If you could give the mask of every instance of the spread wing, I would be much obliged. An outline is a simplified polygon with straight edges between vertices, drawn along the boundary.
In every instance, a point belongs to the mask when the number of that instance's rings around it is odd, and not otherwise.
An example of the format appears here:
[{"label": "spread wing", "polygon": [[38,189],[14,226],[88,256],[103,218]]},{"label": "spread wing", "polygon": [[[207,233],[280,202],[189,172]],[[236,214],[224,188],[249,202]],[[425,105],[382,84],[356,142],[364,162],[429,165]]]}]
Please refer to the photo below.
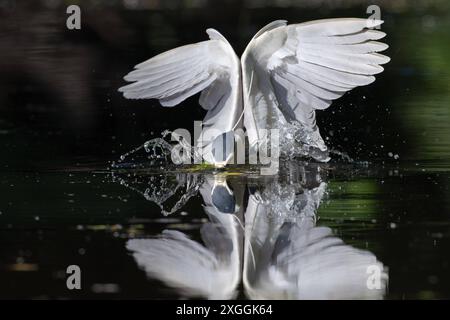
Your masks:
[{"label": "spread wing", "polygon": [[[118,89],[128,99],[158,99],[163,107],[172,107],[182,102],[189,97],[201,92],[199,100],[200,105],[208,111],[204,121],[201,146],[209,147],[217,137],[231,130],[235,127],[241,112],[241,94],[240,63],[232,48],[223,36],[215,30],[207,29],[210,40],[183,46],[165,52],[135,66],[135,69],[124,77],[125,81],[134,82]],[[206,160],[210,162],[216,162],[209,154]],[[206,152],[211,153],[211,149]]]},{"label": "spread wing", "polygon": [[371,28],[380,25],[382,21],[351,18],[312,21],[300,24],[286,25],[286,21],[276,21],[261,29],[248,46],[242,58],[244,97],[246,105],[244,123],[249,133],[250,145],[261,139],[260,130],[280,127],[294,120],[298,121],[308,134],[303,142],[323,150],[327,149],[316,126],[315,110],[327,109],[333,101],[355,87],[369,84],[375,80],[374,75],[383,71],[381,65],[388,62],[389,58],[378,53],[389,47],[385,44],[375,41],[384,37],[386,33],[368,28],[368,20]]},{"label": "spread wing", "polygon": [[224,83],[219,80],[229,77],[230,58],[225,45],[222,41],[215,39],[187,45],[176,48],[160,54],[135,66],[135,70],[127,74],[124,79],[129,82],[134,82],[118,89],[129,99],[158,99],[163,106],[171,107],[176,105],[193,95],[210,87],[200,100],[201,105],[206,109],[214,107],[223,95],[229,90]]}]

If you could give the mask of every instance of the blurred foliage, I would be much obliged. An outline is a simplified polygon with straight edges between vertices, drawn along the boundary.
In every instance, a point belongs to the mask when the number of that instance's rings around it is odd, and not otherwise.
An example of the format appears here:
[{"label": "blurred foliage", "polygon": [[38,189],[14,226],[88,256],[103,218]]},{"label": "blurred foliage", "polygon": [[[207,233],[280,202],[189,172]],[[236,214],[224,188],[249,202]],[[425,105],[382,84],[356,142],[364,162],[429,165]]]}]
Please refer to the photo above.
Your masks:
[{"label": "blurred foliage", "polygon": [[450,42],[448,41],[450,26],[449,16],[440,18],[435,16],[427,15],[399,26],[395,37],[402,39],[402,46],[397,50],[401,50],[402,66],[401,72],[418,80],[407,87],[407,91],[400,93],[393,103],[395,105],[394,112],[406,130],[411,140],[412,151],[409,155],[409,159],[444,161],[446,165],[450,163]]},{"label": "blurred foliage", "polygon": [[328,185],[328,192],[333,201],[325,201],[321,207],[319,208],[318,215],[320,219],[331,220],[335,222],[345,220],[363,222],[371,222],[377,218],[377,215],[380,211],[379,197],[377,196],[379,193],[377,183],[374,179],[367,179],[365,180],[352,180],[346,181],[332,180]]}]

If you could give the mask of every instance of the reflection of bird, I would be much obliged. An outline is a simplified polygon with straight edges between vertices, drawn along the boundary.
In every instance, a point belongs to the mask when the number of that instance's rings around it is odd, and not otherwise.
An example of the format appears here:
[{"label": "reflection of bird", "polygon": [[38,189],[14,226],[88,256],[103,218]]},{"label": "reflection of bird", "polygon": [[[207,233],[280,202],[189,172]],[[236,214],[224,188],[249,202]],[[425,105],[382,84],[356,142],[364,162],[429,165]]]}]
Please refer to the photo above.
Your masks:
[{"label": "reflection of bird", "polygon": [[[383,298],[387,284],[387,275],[381,262],[371,253],[344,244],[342,240],[332,235],[331,228],[316,226],[316,213],[326,191],[327,184],[323,181],[318,167],[313,166],[290,171],[288,184],[276,180],[252,192],[247,201],[240,200],[229,189],[223,176],[207,176],[200,188],[206,214],[210,220],[201,227],[201,236],[204,246],[178,231],[166,230],[158,238],[129,240],[126,247],[132,251],[137,263],[152,277],[160,279],[170,286],[179,289],[186,297],[198,296],[214,299],[234,298],[241,276],[246,295],[253,299],[376,299]],[[379,270],[379,288],[368,287],[369,268]],[[243,219],[243,206],[243,202],[248,202]],[[226,188],[214,195],[217,188]],[[240,226],[241,221],[245,221],[244,228]]]},{"label": "reflection of bird", "polygon": [[[259,198],[251,195],[246,213],[246,219],[250,219],[252,223],[246,223],[246,244],[243,280],[246,293],[253,299],[382,299],[386,290],[387,274],[383,271],[383,266],[372,253],[354,248],[344,244],[342,240],[332,235],[331,229],[324,227],[315,227],[314,216],[305,211],[297,220],[270,219],[270,207],[262,203]],[[370,275],[366,272],[376,267],[379,271],[379,288],[372,288],[367,285]],[[315,199],[309,198],[312,194],[306,196],[303,200],[307,202],[303,207],[307,210],[316,207]],[[324,185],[317,191],[323,195]]]},{"label": "reflection of bird", "polygon": [[[373,75],[384,71],[380,65],[388,62],[389,58],[377,53],[386,49],[387,45],[374,41],[383,38],[385,33],[367,28],[379,26],[382,21],[349,18],[320,20],[299,24],[288,25],[284,20],[274,21],[260,30],[248,45],[240,62],[227,40],[215,30],[207,29],[210,40],[177,48],[161,54],[137,65],[124,79],[133,83],[119,89],[125,97],[133,99],[157,98],[163,106],[170,107],[201,91],[200,105],[208,111],[205,118],[203,132],[199,142],[205,161],[222,166],[232,159],[233,149],[225,147],[217,158],[214,150],[230,137],[229,133],[241,126],[242,114],[251,149],[268,142],[264,129],[290,130],[295,135],[283,142],[280,151],[291,152],[293,145],[300,144],[307,154],[323,161],[328,161],[327,149],[316,125],[315,110],[327,109],[331,102],[355,87],[369,84],[375,80]],[[282,138],[291,136],[283,133]]]},{"label": "reflection of bird", "polygon": [[[250,195],[245,215],[245,239],[243,281],[247,295],[254,299],[379,299],[384,297],[387,283],[387,275],[384,271],[383,266],[372,253],[354,248],[344,244],[342,240],[332,235],[331,229],[324,227],[316,227],[316,213],[326,191],[327,184],[323,182],[320,173],[320,167],[303,167],[296,170],[290,170],[292,183],[284,184],[278,182],[267,185],[261,192],[257,191]],[[375,289],[367,285],[370,276],[367,272],[375,269],[379,270],[379,288]]]},{"label": "reflection of bird", "polygon": [[[221,194],[214,196],[213,190],[217,188],[214,179],[210,178],[205,181],[200,189],[204,202],[204,209],[210,220],[201,227],[201,236],[205,246],[188,238],[185,234],[174,230],[165,230],[159,237],[152,239],[136,239],[127,241],[127,248],[132,251],[137,262],[149,275],[162,280],[170,286],[177,288],[188,297],[194,297],[198,296],[210,299],[230,299],[236,295],[236,288],[240,280],[240,259],[241,251],[239,225],[235,215],[224,214],[219,210],[224,207],[227,214],[231,209],[230,194],[224,192],[224,199],[219,199]],[[211,198],[215,198],[220,205],[216,207]],[[223,180],[219,188],[225,188],[226,184]],[[232,206],[235,211],[233,196]]]}]

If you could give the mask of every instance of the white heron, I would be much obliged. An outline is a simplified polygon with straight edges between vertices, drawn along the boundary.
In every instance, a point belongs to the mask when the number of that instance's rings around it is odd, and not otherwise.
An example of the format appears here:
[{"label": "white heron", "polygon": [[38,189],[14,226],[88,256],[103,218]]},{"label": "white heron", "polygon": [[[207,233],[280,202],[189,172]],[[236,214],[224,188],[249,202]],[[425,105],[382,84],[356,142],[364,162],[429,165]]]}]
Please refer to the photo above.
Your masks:
[{"label": "white heron", "polygon": [[384,70],[381,65],[389,62],[390,58],[378,53],[388,48],[386,44],[376,41],[384,37],[386,33],[372,29],[382,24],[381,20],[350,18],[337,18],[288,25],[285,20],[274,21],[257,32],[239,59],[228,41],[215,29],[207,29],[210,40],[179,47],[158,55],[136,66],[124,79],[132,83],[118,89],[128,99],[158,99],[163,107],[172,107],[179,104],[187,98],[200,92],[199,104],[207,111],[203,124],[203,130],[198,142],[204,161],[220,166],[227,164],[233,157],[233,148],[227,148],[217,156],[214,149],[221,145],[222,139],[229,140],[230,134],[238,128],[246,128],[250,151],[268,142],[263,130],[274,129],[285,130],[293,125],[303,132],[287,142],[288,146],[297,144],[307,148],[302,150],[311,150],[308,155],[320,161],[329,161],[327,149],[316,124],[315,110],[327,109],[333,101],[355,87],[371,84],[375,79],[374,75]]}]

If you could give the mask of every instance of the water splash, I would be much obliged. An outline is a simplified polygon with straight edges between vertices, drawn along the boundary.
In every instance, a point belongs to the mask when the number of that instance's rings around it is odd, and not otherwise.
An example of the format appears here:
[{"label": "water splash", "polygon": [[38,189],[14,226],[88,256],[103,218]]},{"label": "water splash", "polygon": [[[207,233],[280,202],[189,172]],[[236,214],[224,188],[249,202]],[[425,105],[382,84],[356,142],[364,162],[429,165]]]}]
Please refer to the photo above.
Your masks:
[{"label": "water splash", "polygon": [[[170,165],[186,163],[191,163],[193,159],[201,159],[201,154],[198,148],[191,146],[189,142],[175,132],[168,130],[166,130],[161,133],[161,137],[150,139],[138,147],[120,156],[118,161],[114,162],[111,167],[114,169],[123,169],[150,168],[159,167],[159,169],[164,170]],[[173,152],[175,147],[181,147],[182,152]]]},{"label": "water splash", "polygon": [[117,173],[112,173],[111,176],[113,181],[118,183],[127,188],[143,196],[146,200],[152,202],[158,206],[165,217],[176,212],[182,208],[192,197],[196,195],[203,182],[202,176],[193,174],[180,174],[172,175],[162,174],[156,175],[126,174],[122,175]]},{"label": "water splash", "polygon": [[364,164],[368,162],[357,162],[345,152],[334,148],[328,149],[318,130],[309,129],[305,127],[297,121],[293,121],[289,123],[286,123],[282,126],[280,126],[280,154],[285,157],[291,160],[299,157],[310,158],[320,162],[326,162],[333,160],[350,163]]},{"label": "water splash", "polygon": [[[150,139],[138,147],[120,156],[119,160],[112,164],[112,169],[157,168],[161,170],[166,170],[168,166],[185,163],[193,163],[197,159],[202,159],[202,151],[200,147],[196,146],[191,146],[190,141],[186,141],[183,137],[170,130],[166,130],[161,133],[161,137]],[[296,160],[299,158],[311,158],[319,162],[327,162],[331,159],[330,155],[334,155],[339,160],[349,163],[355,162],[347,153],[333,149],[329,150],[317,130],[309,129],[297,121],[293,121],[279,126],[279,149],[281,158],[287,160]],[[266,144],[265,146],[270,153],[271,146]],[[177,152],[173,152],[175,148],[181,148]]]},{"label": "water splash", "polygon": [[154,167],[159,165],[163,165],[167,164],[170,159],[172,149],[172,145],[164,139],[166,135],[163,134],[161,138],[155,138],[147,141],[143,144],[136,148],[120,156],[118,161],[112,164],[112,168],[117,169],[135,168],[147,166]]},{"label": "water splash", "polygon": [[332,154],[338,157],[345,162],[350,163],[355,163],[355,160],[349,156],[346,152],[340,151],[335,149],[331,149],[330,152],[330,154]]}]

